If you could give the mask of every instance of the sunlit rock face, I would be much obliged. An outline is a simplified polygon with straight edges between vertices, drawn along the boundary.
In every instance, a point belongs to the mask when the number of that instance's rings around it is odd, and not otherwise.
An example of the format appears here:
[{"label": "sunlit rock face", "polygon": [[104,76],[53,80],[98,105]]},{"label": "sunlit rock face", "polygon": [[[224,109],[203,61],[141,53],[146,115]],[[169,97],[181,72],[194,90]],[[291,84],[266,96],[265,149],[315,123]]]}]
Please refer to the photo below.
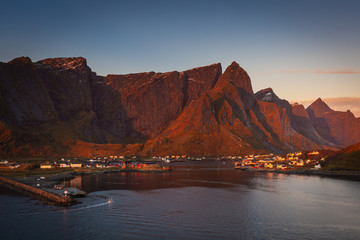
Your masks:
[{"label": "sunlit rock face", "polygon": [[[271,88],[267,88],[257,92],[255,95],[259,101],[270,102],[275,104],[282,109],[286,111],[282,114],[283,118],[285,115],[290,124],[288,130],[284,131],[285,135],[283,136],[289,136],[290,131],[295,131],[297,134],[292,134],[291,139],[288,139],[287,142],[292,142],[291,146],[292,145],[298,146],[299,149],[315,149],[320,148],[334,147],[337,145],[328,141],[320,136],[316,131],[312,125],[311,121],[305,109],[302,105],[297,104],[289,105],[291,104],[287,101],[278,97]],[[280,121],[271,121],[275,129],[282,129],[275,125],[281,123]]]},{"label": "sunlit rock face", "polygon": [[162,132],[167,127],[169,123],[175,119],[190,102],[197,99],[204,93],[210,90],[213,86],[218,78],[221,74],[221,64],[215,64],[209,66],[197,68],[182,72],[178,72],[156,73],[152,72],[123,75],[108,75],[106,78],[106,83],[118,92],[121,97],[121,103],[125,110],[127,115],[128,121],[129,134],[134,135],[151,136],[155,136]]},{"label": "sunlit rock face", "polygon": [[[285,100],[279,98],[270,87],[253,94],[250,76],[234,61],[223,73],[220,63],[179,72],[175,71],[164,73],[149,72],[121,75],[98,76],[92,71],[83,57],[46,59],[35,63],[23,56],[8,63],[0,63],[0,153],[4,156],[52,156],[61,155],[90,156],[112,154],[133,155],[161,155],[178,154],[201,155],[239,155],[266,152],[284,152],[297,150],[333,148],[351,143],[357,140],[359,135],[354,129],[359,121],[350,112],[341,114],[333,111],[319,101],[305,110],[302,105],[291,105]],[[331,116],[337,113],[336,122]],[[324,129],[324,118],[328,120]]]},{"label": "sunlit rock face", "polygon": [[360,119],[355,117],[351,111],[344,112],[332,110],[328,105],[319,98],[306,109],[314,127],[321,136],[334,144],[346,146],[354,144],[360,142]]}]

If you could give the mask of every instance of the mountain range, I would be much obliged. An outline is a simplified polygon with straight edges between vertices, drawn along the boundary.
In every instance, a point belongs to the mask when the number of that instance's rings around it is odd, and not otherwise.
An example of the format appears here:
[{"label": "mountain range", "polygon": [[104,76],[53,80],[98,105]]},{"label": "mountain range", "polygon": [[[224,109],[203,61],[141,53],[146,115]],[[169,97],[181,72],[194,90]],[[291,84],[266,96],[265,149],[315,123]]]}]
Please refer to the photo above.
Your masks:
[{"label": "mountain range", "polygon": [[244,69],[234,62],[223,71],[220,63],[180,72],[175,71],[164,73],[149,72],[121,75],[99,76],[90,69],[85,58],[54,58],[33,62],[28,57],[19,57],[7,63],[0,63],[0,157],[59,156],[79,156],[88,157],[106,155],[141,155],[145,156],[172,155],[212,156],[223,155],[242,155],[267,152],[282,153],[299,150],[330,149],[334,150],[360,142],[360,118],[356,118],[350,111],[345,112],[335,111],[319,98],[306,109],[300,104],[292,104],[279,98],[270,87],[254,94],[250,78]]}]

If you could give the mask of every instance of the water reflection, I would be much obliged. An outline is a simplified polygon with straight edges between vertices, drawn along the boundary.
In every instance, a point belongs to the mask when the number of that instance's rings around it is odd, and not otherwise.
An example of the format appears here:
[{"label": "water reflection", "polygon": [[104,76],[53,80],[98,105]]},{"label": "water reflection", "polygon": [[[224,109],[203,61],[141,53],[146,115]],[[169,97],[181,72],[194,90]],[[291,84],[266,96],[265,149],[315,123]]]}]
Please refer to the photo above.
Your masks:
[{"label": "water reflection", "polygon": [[79,188],[87,192],[91,192],[103,190],[133,190],[138,191],[171,188],[194,187],[221,188],[225,188],[229,189],[234,188],[239,188],[239,186],[245,186],[248,188],[273,188],[276,186],[271,183],[271,179],[275,177],[272,173],[252,173],[226,168],[208,167],[204,168],[191,166],[193,168],[175,167],[174,166],[173,171],[166,173],[150,173],[128,172],[111,173],[96,175],[90,175],[78,176],[74,179],[70,181],[66,181],[64,185]]}]

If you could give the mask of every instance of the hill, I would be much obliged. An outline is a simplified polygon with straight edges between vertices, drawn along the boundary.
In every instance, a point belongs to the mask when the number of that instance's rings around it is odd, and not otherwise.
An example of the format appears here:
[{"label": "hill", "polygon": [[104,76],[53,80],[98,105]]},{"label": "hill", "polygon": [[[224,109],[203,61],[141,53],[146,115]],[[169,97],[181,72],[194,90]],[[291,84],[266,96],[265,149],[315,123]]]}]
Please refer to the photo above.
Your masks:
[{"label": "hill", "polygon": [[341,150],[337,152],[332,156],[327,158],[324,165],[325,169],[332,170],[337,170],[356,171],[360,171],[360,143],[357,143]]}]

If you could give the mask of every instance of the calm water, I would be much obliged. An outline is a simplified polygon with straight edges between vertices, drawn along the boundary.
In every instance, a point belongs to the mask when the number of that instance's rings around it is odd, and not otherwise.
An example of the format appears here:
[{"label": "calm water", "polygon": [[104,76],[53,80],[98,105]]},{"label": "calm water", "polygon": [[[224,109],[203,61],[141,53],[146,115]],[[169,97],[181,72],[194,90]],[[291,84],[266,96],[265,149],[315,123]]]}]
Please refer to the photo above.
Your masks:
[{"label": "calm water", "polygon": [[[118,173],[93,176],[80,176],[66,184],[80,188],[89,193],[86,198],[80,200],[84,203],[66,208],[50,206],[0,187],[0,239],[327,239],[360,239],[360,182],[327,178],[266,173],[252,173],[234,170],[220,163],[213,163],[209,166],[204,164],[193,167],[177,167],[171,173],[157,174],[133,173]],[[110,204],[106,203],[110,197],[115,201]]]}]

